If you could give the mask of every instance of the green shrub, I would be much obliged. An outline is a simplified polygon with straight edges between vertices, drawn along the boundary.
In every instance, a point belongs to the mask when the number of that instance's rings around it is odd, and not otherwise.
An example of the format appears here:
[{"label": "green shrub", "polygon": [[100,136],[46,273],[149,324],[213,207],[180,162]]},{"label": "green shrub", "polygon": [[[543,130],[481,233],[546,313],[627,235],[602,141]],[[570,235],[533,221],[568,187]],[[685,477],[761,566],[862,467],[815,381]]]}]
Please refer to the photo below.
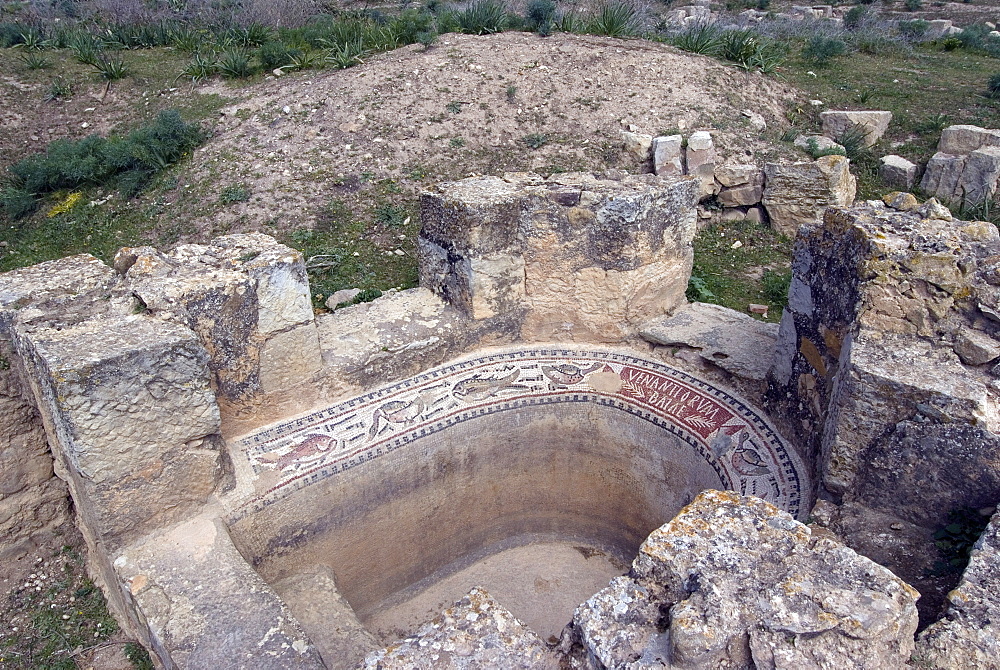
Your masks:
[{"label": "green shrub", "polygon": [[109,82],[121,80],[130,74],[130,70],[128,64],[121,58],[100,58],[93,65],[99,77]]},{"label": "green shrub", "polygon": [[702,55],[715,56],[719,50],[722,38],[722,30],[715,25],[706,23],[707,24],[697,24],[688,28],[669,40],[674,46],[685,51]]},{"label": "green shrub", "polygon": [[792,275],[791,271],[781,272],[777,272],[770,269],[766,269],[762,278],[762,288],[769,305],[773,307],[783,307],[787,306],[788,298],[788,293]]},{"label": "green shrub", "polygon": [[501,0],[477,0],[473,4],[458,14],[458,23],[463,33],[478,35],[498,33],[506,29],[508,22],[508,14],[506,6]]},{"label": "green shrub", "polygon": [[802,53],[804,58],[813,62],[818,66],[826,66],[835,57],[842,55],[846,52],[846,45],[842,40],[821,36],[815,36],[809,39]]},{"label": "green shrub", "polygon": [[296,57],[303,55],[301,50],[290,47],[282,42],[272,41],[264,44],[257,50],[256,55],[263,69],[269,71],[273,70],[280,67],[290,65]]},{"label": "green shrub", "polygon": [[988,97],[996,99],[996,98],[1000,98],[1000,72],[990,77],[987,86],[987,91]]},{"label": "green shrub", "polygon": [[51,67],[52,63],[40,53],[35,51],[30,51],[21,55],[20,59],[27,69],[34,70],[45,69]]},{"label": "green shrub", "polygon": [[523,137],[522,140],[530,149],[538,149],[547,144],[549,140],[547,135],[538,133],[532,133]]},{"label": "green shrub", "polygon": [[589,23],[587,31],[591,34],[619,38],[638,34],[640,26],[639,16],[635,6],[624,0],[607,0],[598,7],[597,12]]},{"label": "green shrub", "polygon": [[905,0],[904,5],[907,11],[913,12],[921,10],[923,7],[923,0]]},{"label": "green shrub", "polygon": [[902,37],[912,40],[918,40],[924,37],[929,27],[929,22],[922,19],[916,19],[907,21],[898,21],[897,28]]},{"label": "green shrub", "polygon": [[20,219],[33,213],[37,208],[37,200],[33,194],[21,188],[7,187],[0,194],[0,205],[8,218],[12,220]]},{"label": "green shrub", "polygon": [[834,141],[844,147],[844,155],[853,160],[857,159],[867,152],[867,148],[865,145],[869,132],[866,127],[860,124],[855,124],[835,137]]},{"label": "green shrub", "polygon": [[941,41],[942,48],[946,51],[953,51],[962,47],[964,42],[956,37],[948,37]]},{"label": "green shrub", "polygon": [[227,78],[245,78],[250,77],[253,73],[249,55],[245,52],[236,50],[238,51],[227,51],[218,61],[217,66],[220,73]]},{"label": "green shrub", "polygon": [[25,193],[33,199],[37,196],[63,189],[71,189],[87,185],[114,185],[127,197],[135,196],[156,172],[179,160],[203,140],[203,133],[197,125],[185,123],[176,110],[163,111],[151,125],[134,130],[124,137],[116,136],[105,138],[93,135],[78,141],[58,140],[49,144],[45,153],[27,157],[9,167],[8,171],[12,187],[4,192],[4,209],[13,219],[31,212]]},{"label": "green shrub", "polygon": [[182,72],[178,75],[177,79],[189,78],[193,84],[208,78],[216,74],[218,67],[214,58],[200,54],[195,54],[192,59]]},{"label": "green shrub", "polygon": [[22,43],[22,37],[25,27],[17,23],[9,22],[4,22],[0,24],[0,48],[5,48],[15,46]]},{"label": "green shrub", "polygon": [[251,195],[250,189],[244,184],[240,183],[225,187],[221,190],[219,200],[223,204],[231,204],[241,202],[245,202],[249,200]]},{"label": "green shrub", "polygon": [[856,5],[846,12],[843,18],[843,27],[847,30],[855,30],[864,20],[868,14],[868,9],[863,5]]},{"label": "green shrub", "polygon": [[525,27],[529,30],[545,34],[551,33],[556,14],[556,5],[554,0],[530,0],[526,8],[525,23]]}]

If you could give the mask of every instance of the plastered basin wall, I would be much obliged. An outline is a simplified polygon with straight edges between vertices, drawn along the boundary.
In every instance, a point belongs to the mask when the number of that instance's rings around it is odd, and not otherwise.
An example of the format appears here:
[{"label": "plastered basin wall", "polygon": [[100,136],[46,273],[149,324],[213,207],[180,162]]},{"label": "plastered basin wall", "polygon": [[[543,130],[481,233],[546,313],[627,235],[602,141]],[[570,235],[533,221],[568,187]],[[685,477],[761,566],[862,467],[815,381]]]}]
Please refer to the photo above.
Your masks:
[{"label": "plastered basin wall", "polygon": [[264,578],[273,583],[318,564],[330,566],[340,590],[363,620],[403,589],[460,559],[542,536],[572,539],[630,558],[648,533],[669,519],[704,488],[732,489],[766,498],[797,515],[801,512],[801,491],[808,490],[800,463],[760,416],[738,398],[661,364],[609,350],[511,349],[474,356],[312,414],[264,429],[241,440],[244,472],[253,472],[255,493],[226,517],[236,544]]}]

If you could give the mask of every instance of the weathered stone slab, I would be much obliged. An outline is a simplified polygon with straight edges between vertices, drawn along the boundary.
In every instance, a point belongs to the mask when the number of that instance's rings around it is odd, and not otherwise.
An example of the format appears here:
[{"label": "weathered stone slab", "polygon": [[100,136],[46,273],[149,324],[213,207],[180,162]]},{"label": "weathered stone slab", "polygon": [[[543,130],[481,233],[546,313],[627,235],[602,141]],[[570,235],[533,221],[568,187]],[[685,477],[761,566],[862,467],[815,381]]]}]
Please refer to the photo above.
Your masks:
[{"label": "weathered stone slab", "polygon": [[367,656],[363,667],[370,670],[421,670],[425,668],[448,670],[478,670],[482,668],[503,668],[513,670],[556,670],[560,667],[558,659],[537,636],[484,590],[474,587],[467,596],[443,612],[441,616],[423,627],[413,636],[400,641],[388,648]]},{"label": "weathered stone slab", "polygon": [[320,670],[325,667],[316,649],[295,619],[277,596],[245,560],[233,544],[223,523],[208,516],[198,516],[126,548],[113,562],[119,581],[115,586],[142,612],[146,642],[165,668],[238,668],[267,670],[304,669]]},{"label": "weathered stone slab", "polygon": [[640,335],[647,341],[666,346],[682,345],[696,348],[703,359],[737,376],[755,380],[764,380],[772,363],[766,352],[773,351],[778,328],[777,324],[764,323],[744,314],[720,306],[707,303],[692,303],[676,311],[672,316],[647,323],[640,331]]},{"label": "weathered stone slab", "polygon": [[319,565],[305,572],[289,576],[272,586],[319,651],[327,670],[354,670],[364,659],[366,654],[378,650],[381,646],[373,635],[361,624],[352,608],[337,588],[333,571],[325,565]]},{"label": "weathered stone slab", "polygon": [[1000,177],[1000,147],[991,146],[975,150],[967,156],[957,192],[955,197],[965,206],[974,206],[993,199],[997,189],[997,182]]},{"label": "weathered stone slab", "polygon": [[420,288],[399,292],[388,293],[374,301],[345,308],[316,318],[324,363],[329,370],[336,370],[362,385],[383,382],[416,373],[430,365],[441,362],[453,353],[455,344],[461,341],[467,328],[457,311],[427,289]]},{"label": "weathered stone slab", "polygon": [[939,151],[929,160],[920,184],[921,190],[945,201],[950,201],[954,200],[959,189],[967,158],[965,155],[959,155],[947,154]]},{"label": "weathered stone slab", "polygon": [[653,141],[654,174],[665,176],[679,176],[684,174],[683,155],[683,139],[681,135],[655,137]]},{"label": "weathered stone slab", "polygon": [[944,670],[960,668],[1000,668],[1000,577],[1000,515],[995,514],[986,530],[976,544],[967,567],[957,588],[948,593],[949,607],[943,618],[923,631],[918,640],[914,658],[922,667]]},{"label": "weathered stone slab", "polygon": [[971,125],[953,125],[943,129],[937,148],[939,152],[955,155],[965,155],[983,147],[995,147],[1000,146],[1000,130],[986,129]]},{"label": "weathered stone slab", "polygon": [[930,40],[939,38],[948,34],[953,27],[953,23],[951,20],[939,19],[929,21],[929,25],[924,35],[925,38]]},{"label": "weathered stone slab", "polygon": [[705,491],[671,521],[649,535],[640,549],[629,578],[620,578],[579,608],[573,624],[586,651],[608,668],[667,667],[704,668],[733,667],[772,667],[905,668],[910,658],[917,621],[916,592],[884,568],[826,536],[812,534],[808,528],[760,500],[729,492]]},{"label": "weathered stone slab", "polygon": [[904,158],[896,155],[887,155],[880,159],[879,177],[885,185],[904,191],[909,191],[914,184],[917,166]]},{"label": "weathered stone slab", "polygon": [[141,315],[101,317],[67,326],[38,324],[15,326],[15,344],[27,366],[53,448],[71,485],[78,511],[107,547],[115,548],[145,533],[192,513],[205,502],[221,478],[219,429],[220,415],[210,383],[206,354],[193,331]]},{"label": "weathered stone slab", "polygon": [[850,111],[828,110],[820,114],[822,125],[823,135],[835,140],[857,127],[864,133],[862,146],[870,147],[877,143],[887,130],[892,118],[892,113],[887,111]]},{"label": "weathered stone slab", "polygon": [[794,236],[801,225],[819,223],[827,206],[843,206],[852,204],[856,193],[856,178],[849,172],[849,160],[841,156],[824,156],[814,162],[802,162],[790,164],[768,163],[765,168],[766,184],[762,198],[762,202],[769,215],[772,227],[777,231],[788,236]]},{"label": "weathered stone slab", "polygon": [[[300,376],[275,374],[276,369],[290,365],[290,358],[279,354],[283,349],[280,341],[270,342],[271,338],[288,339],[287,332],[297,329],[303,345],[294,368],[303,374],[317,369],[320,363],[318,341],[310,329],[313,319],[306,269],[301,253],[278,243],[270,236],[255,233],[220,237],[205,245],[182,245],[167,254],[148,247],[124,248],[116,256],[115,267],[125,278],[125,286],[151,314],[191,328],[198,334],[209,355],[216,386],[224,400],[239,405],[263,394],[282,391],[302,381]],[[304,340],[311,331],[311,343]],[[262,380],[262,366],[267,378]]]},{"label": "weathered stone slab", "polygon": [[[849,367],[842,367],[834,386],[823,442],[824,484],[832,491],[843,492],[851,488],[860,472],[867,468],[874,455],[865,449],[871,439],[888,431],[898,422],[921,414],[935,420],[968,424],[996,424],[997,418],[986,385],[968,374],[950,350],[907,338],[876,337],[863,334],[845,344],[841,360],[850,361]],[[970,465],[962,471],[975,472],[977,467]]]}]

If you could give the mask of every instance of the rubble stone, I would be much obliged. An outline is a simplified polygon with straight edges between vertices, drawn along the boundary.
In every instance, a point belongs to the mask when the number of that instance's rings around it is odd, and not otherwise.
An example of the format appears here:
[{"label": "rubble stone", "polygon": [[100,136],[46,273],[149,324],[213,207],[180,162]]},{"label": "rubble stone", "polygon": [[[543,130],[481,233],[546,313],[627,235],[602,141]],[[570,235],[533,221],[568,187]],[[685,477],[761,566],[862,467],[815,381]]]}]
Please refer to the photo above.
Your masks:
[{"label": "rubble stone", "polygon": [[431,667],[443,670],[478,670],[482,668],[508,668],[512,670],[557,670],[560,666],[557,658],[536,635],[484,590],[478,587],[472,589],[468,595],[443,612],[440,617],[422,627],[415,635],[396,643],[389,648],[368,655],[363,666],[369,670],[420,670]]},{"label": "rubble stone", "polygon": [[877,143],[887,130],[892,118],[892,113],[887,111],[850,111],[828,110],[820,114],[822,124],[823,134],[832,139],[836,140],[847,132],[855,128],[863,129],[864,135],[862,142],[862,147],[870,147]]},{"label": "rubble stone", "polygon": [[879,176],[882,182],[888,186],[899,189],[903,191],[907,191],[912,188],[914,183],[917,169],[916,165],[902,157],[895,155],[882,156],[880,160]]},{"label": "rubble stone", "polygon": [[771,360],[763,352],[772,351],[777,333],[777,325],[759,321],[749,316],[721,306],[707,303],[693,303],[679,309],[669,317],[652,321],[641,329],[640,334],[646,341],[665,346],[682,345],[695,348],[704,360],[737,376],[755,380],[763,380],[770,368]]},{"label": "rubble stone", "polygon": [[761,500],[731,492],[705,491],[668,523],[651,533],[640,549],[629,577],[619,578],[576,610],[573,629],[587,652],[605,668],[683,667],[688,668],[778,668],[782,667],[907,668],[917,624],[916,591],[882,567],[824,535],[811,533],[810,529]]},{"label": "rubble stone", "polygon": [[842,206],[852,204],[856,193],[856,178],[849,172],[849,160],[841,156],[825,156],[815,161],[786,164],[768,163],[765,168],[766,184],[762,198],[762,202],[770,218],[772,227],[782,234],[794,236],[799,227],[805,224],[814,224],[822,220],[823,213],[828,206]]},{"label": "rubble stone", "polygon": [[714,175],[716,159],[716,152],[711,134],[707,131],[696,131],[689,136],[685,152],[685,161],[687,174],[700,179],[700,198],[715,193],[715,180]]}]

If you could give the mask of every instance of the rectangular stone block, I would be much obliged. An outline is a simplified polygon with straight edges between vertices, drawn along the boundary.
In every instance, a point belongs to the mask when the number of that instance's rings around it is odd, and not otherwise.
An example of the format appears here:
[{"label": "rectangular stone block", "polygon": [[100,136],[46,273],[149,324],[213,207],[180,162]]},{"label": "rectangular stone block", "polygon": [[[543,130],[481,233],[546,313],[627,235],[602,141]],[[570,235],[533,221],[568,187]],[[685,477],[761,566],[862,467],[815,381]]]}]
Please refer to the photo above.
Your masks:
[{"label": "rectangular stone block", "polygon": [[958,190],[963,205],[968,207],[978,205],[993,199],[997,189],[997,182],[1000,177],[1000,147],[986,146],[970,153],[966,159]]},{"label": "rectangular stone block", "polygon": [[210,386],[207,356],[193,331],[144,316],[104,316],[67,326],[15,325],[15,344],[27,368],[51,444],[72,488],[75,502],[88,527],[110,547],[120,546],[136,536],[191,513],[205,502],[220,478],[219,410]]},{"label": "rectangular stone block", "polygon": [[426,191],[421,194],[421,236],[460,253],[494,254],[509,250],[516,242],[524,195],[517,186],[498,177],[481,177],[440,184],[435,191]]},{"label": "rectangular stone block", "polygon": [[654,173],[661,176],[680,175],[684,174],[682,141],[682,135],[672,135],[653,138]]},{"label": "rectangular stone block", "polygon": [[958,192],[965,166],[966,156],[943,153],[939,151],[931,158],[926,167],[920,186],[921,190],[945,202],[950,202],[954,200]]},{"label": "rectangular stone block", "polygon": [[1000,146],[1000,130],[985,129],[972,125],[960,124],[949,126],[943,130],[937,148],[938,152],[955,155],[965,155],[983,147],[989,146],[993,147]]}]

